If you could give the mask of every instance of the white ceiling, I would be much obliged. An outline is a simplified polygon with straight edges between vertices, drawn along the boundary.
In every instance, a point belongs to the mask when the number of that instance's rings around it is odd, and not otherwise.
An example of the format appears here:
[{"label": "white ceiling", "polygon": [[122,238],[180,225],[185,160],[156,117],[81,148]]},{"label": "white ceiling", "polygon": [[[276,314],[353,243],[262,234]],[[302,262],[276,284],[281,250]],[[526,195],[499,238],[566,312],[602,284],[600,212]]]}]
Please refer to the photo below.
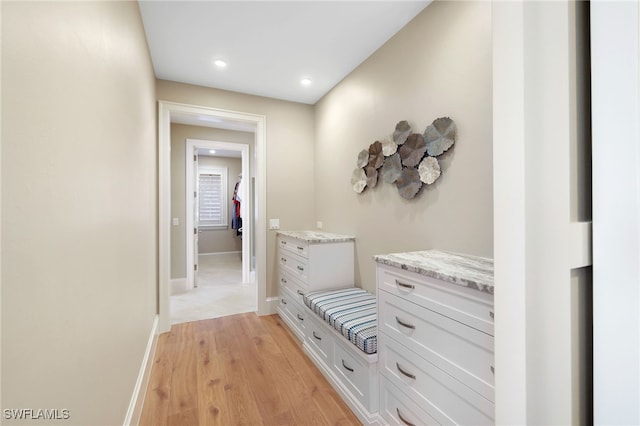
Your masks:
[{"label": "white ceiling", "polygon": [[[396,1],[305,1],[149,1],[141,0],[139,4],[155,72],[157,78],[310,104],[316,102],[429,4],[430,0]],[[213,64],[215,59],[224,59],[229,65],[221,70]],[[301,78],[310,78],[313,83],[308,86],[300,85]]]}]

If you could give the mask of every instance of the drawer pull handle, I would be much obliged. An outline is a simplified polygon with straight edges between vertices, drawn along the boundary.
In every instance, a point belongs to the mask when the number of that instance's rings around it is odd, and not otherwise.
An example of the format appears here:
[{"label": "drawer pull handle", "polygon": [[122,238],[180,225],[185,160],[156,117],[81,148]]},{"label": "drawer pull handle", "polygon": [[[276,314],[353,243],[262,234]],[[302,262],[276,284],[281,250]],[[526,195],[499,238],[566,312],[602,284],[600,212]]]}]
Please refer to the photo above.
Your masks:
[{"label": "drawer pull handle", "polygon": [[415,289],[415,286],[410,284],[403,283],[397,280],[396,281],[396,285],[400,287],[411,289]]},{"label": "drawer pull handle", "polygon": [[399,418],[402,422],[408,426],[414,426],[416,425],[412,423],[405,419],[402,415],[399,410],[399,408],[397,408],[397,414]]},{"label": "drawer pull handle", "polygon": [[301,251],[305,250],[304,249],[304,247],[298,246],[297,245],[297,249]]},{"label": "drawer pull handle", "polygon": [[397,323],[404,327],[411,329],[415,329],[416,327],[413,325],[406,323],[402,321],[396,316],[396,319]]},{"label": "drawer pull handle", "polygon": [[354,369],[351,368],[346,365],[344,359],[342,361],[342,366],[346,369],[351,372],[354,372]]},{"label": "drawer pull handle", "polygon": [[297,318],[302,321],[304,321],[304,318],[299,314],[297,314]]},{"label": "drawer pull handle", "polygon": [[314,338],[318,340],[322,340],[322,338],[316,335],[315,331],[312,332]]},{"label": "drawer pull handle", "polygon": [[285,241],[281,241],[282,246],[283,245],[287,245],[287,242]]},{"label": "drawer pull handle", "polygon": [[405,376],[415,380],[416,378],[416,376],[410,373],[409,373],[403,369],[399,366],[398,362],[396,362],[396,366],[399,371]]},{"label": "drawer pull handle", "polygon": [[305,293],[300,290],[297,290],[297,294],[302,295],[303,297],[304,294]]},{"label": "drawer pull handle", "polygon": [[301,271],[304,271],[304,268],[300,266],[297,266],[297,269]]},{"label": "drawer pull handle", "polygon": [[287,283],[287,280],[283,278],[281,278],[281,282],[285,284]]},{"label": "drawer pull handle", "polygon": [[494,366],[490,366],[490,369],[493,374],[495,374],[495,368]]},{"label": "drawer pull handle", "polygon": [[490,311],[489,314],[492,319],[494,319],[494,312],[492,311]]},{"label": "drawer pull handle", "polygon": [[287,259],[285,258],[281,258],[281,261],[285,263],[287,262]]},{"label": "drawer pull handle", "polygon": [[281,299],[281,302],[286,305],[287,303],[285,299],[283,299],[285,298]]}]

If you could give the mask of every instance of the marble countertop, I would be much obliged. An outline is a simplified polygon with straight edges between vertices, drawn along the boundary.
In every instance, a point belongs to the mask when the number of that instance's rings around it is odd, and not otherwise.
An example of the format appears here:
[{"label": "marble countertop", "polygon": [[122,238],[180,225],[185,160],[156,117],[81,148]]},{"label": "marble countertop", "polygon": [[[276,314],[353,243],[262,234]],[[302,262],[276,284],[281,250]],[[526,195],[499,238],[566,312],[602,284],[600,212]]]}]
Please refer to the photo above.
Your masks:
[{"label": "marble countertop", "polygon": [[277,234],[311,243],[333,243],[354,241],[355,237],[351,236],[318,231],[278,231]]},{"label": "marble countertop", "polygon": [[467,287],[491,294],[494,294],[494,271],[492,259],[437,250],[427,250],[374,256],[374,260],[379,263],[439,279],[458,285]]}]

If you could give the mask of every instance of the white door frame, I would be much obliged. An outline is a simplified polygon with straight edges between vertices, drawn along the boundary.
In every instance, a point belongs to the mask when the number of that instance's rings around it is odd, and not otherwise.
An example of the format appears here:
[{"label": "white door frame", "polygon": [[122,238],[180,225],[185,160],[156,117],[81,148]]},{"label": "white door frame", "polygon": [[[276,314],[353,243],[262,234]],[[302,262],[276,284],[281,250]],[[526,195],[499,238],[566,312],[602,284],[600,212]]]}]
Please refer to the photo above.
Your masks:
[{"label": "white door frame", "polygon": [[[193,198],[192,194],[195,189],[193,162],[192,158],[195,149],[200,148],[239,151],[241,152],[241,167],[243,179],[241,185],[245,185],[246,191],[243,193],[250,194],[249,189],[246,185],[250,182],[249,147],[247,144],[195,139],[186,139],[186,153],[185,160],[186,180],[185,203],[186,209],[191,209],[193,205]],[[187,286],[193,289],[194,279],[194,273],[192,265],[195,264],[196,257],[194,241],[194,233],[189,231],[195,227],[192,211],[186,211],[185,217],[186,241],[186,260]],[[253,237],[253,229],[249,214],[243,222],[242,255],[242,279],[243,283],[250,283],[251,241]],[[246,196],[247,200],[242,200],[244,212],[252,212],[252,200]]]},{"label": "white door frame", "polygon": [[266,222],[267,202],[266,193],[266,116],[165,101],[159,101],[158,165],[159,180],[158,185],[158,306],[159,322],[158,333],[170,331],[170,278],[171,244],[170,238],[171,226],[171,165],[170,161],[171,139],[171,121],[181,117],[202,120],[200,125],[210,127],[222,127],[212,123],[229,122],[243,123],[255,126],[256,186],[256,221],[257,225],[254,235],[256,239],[256,284],[258,291],[258,315],[269,314],[266,296]]}]

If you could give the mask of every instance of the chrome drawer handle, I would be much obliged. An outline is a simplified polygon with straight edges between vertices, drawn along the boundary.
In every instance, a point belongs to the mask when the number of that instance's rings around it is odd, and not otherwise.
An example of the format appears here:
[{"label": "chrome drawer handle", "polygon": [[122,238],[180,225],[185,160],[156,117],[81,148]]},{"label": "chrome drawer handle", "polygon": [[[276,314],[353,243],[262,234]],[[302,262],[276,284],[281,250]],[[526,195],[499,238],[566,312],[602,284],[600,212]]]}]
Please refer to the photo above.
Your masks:
[{"label": "chrome drawer handle", "polygon": [[489,314],[492,319],[494,319],[494,312],[492,311],[490,311]]},{"label": "chrome drawer handle", "polygon": [[342,360],[342,366],[346,369],[351,372],[354,372],[354,369],[351,368],[346,365],[344,360]]},{"label": "chrome drawer handle", "polygon": [[408,426],[414,426],[416,425],[412,423],[405,419],[402,415],[399,410],[399,408],[397,408],[397,414],[399,418],[402,422]]},{"label": "chrome drawer handle", "polygon": [[304,271],[304,268],[300,266],[297,266],[297,269],[301,271]]},{"label": "chrome drawer handle", "polygon": [[305,250],[304,249],[304,247],[297,246],[297,249],[301,251]]},{"label": "chrome drawer handle", "polygon": [[490,371],[491,369],[492,374],[495,374],[495,368],[494,366],[490,366]]},{"label": "chrome drawer handle", "polygon": [[318,340],[322,340],[322,338],[316,335],[315,331],[312,332],[313,337],[317,339]]},{"label": "chrome drawer handle", "polygon": [[396,366],[399,371],[405,376],[415,380],[416,378],[416,376],[410,373],[409,373],[403,369],[399,366],[398,362],[396,362]]},{"label": "chrome drawer handle", "polygon": [[410,284],[403,283],[397,280],[395,281],[397,286],[406,288],[411,289],[415,289],[415,286]]},{"label": "chrome drawer handle", "polygon": [[304,318],[299,314],[297,314],[298,319],[302,321],[304,321]]},{"label": "chrome drawer handle", "polygon": [[304,294],[305,293],[300,290],[297,290],[297,294],[302,295],[303,297]]},{"label": "chrome drawer handle", "polygon": [[396,316],[395,318],[396,318],[397,323],[404,327],[411,329],[415,329],[416,327],[413,325],[406,323],[402,321]]},{"label": "chrome drawer handle", "polygon": [[281,302],[286,305],[287,303],[285,299],[281,299]]}]

